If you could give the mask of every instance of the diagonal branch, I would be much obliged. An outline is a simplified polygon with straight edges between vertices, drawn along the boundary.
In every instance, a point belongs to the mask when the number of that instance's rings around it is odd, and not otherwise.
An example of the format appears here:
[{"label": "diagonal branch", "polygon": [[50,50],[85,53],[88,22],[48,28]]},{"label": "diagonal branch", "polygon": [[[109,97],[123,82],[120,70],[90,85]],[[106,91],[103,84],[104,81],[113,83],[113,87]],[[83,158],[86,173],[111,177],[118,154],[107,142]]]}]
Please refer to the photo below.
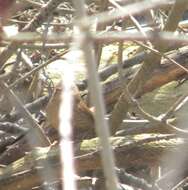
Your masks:
[{"label": "diagonal branch", "polygon": [[22,114],[25,119],[27,119],[27,123],[28,123],[31,130],[30,133],[33,136],[29,139],[28,139],[31,144],[35,141],[36,144],[36,141],[39,145],[43,146],[47,146],[49,145],[49,141],[45,135],[44,134],[41,128],[38,124],[33,118],[32,116],[27,109],[23,106],[21,102],[15,94],[8,88],[6,84],[1,81],[0,82],[0,87],[5,94],[6,96],[10,97],[11,101],[14,105]]}]

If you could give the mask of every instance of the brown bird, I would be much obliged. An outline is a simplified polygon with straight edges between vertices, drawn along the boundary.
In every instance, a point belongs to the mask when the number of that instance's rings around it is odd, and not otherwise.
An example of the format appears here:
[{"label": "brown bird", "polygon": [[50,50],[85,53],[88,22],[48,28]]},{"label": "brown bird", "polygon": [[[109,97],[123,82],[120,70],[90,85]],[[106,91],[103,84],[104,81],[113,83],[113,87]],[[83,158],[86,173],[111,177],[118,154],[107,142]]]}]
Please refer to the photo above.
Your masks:
[{"label": "brown bird", "polygon": [[[94,135],[94,121],[93,112],[90,110],[82,99],[76,86],[73,86],[72,91],[73,89],[73,101],[74,99],[73,108],[73,115],[72,124],[74,133],[74,137],[76,140],[89,137],[93,137]],[[55,89],[53,94],[47,106],[46,111],[47,119],[51,126],[54,128],[58,129],[59,125],[59,112],[61,99],[61,95],[63,91],[61,84],[58,84]]]}]

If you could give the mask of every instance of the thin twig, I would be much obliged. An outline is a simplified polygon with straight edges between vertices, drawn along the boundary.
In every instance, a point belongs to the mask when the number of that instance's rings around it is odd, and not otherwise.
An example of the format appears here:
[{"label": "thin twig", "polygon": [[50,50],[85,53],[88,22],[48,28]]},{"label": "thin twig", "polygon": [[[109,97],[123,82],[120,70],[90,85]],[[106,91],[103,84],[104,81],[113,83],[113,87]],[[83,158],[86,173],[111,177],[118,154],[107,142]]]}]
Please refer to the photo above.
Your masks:
[{"label": "thin twig", "polygon": [[174,190],[178,189],[188,182],[188,177],[185,178],[171,189],[172,190]]},{"label": "thin twig", "polygon": [[[21,0],[25,3],[28,3],[38,8],[40,8],[45,5],[37,2],[38,1],[26,0]],[[58,11],[62,11],[66,13],[73,13],[76,11],[73,9],[71,9],[60,7],[57,8]]]},{"label": "thin twig", "polygon": [[182,95],[169,109],[161,118],[162,121],[166,121],[170,116],[171,118],[171,116],[174,112],[175,111],[184,105],[187,101],[187,99],[188,95],[186,94],[187,95]]},{"label": "thin twig", "polygon": [[118,185],[117,178],[114,168],[115,166],[113,153],[111,147],[109,143],[109,129],[107,123],[105,119],[105,111],[104,102],[102,96],[102,91],[99,83],[99,79],[97,75],[96,62],[94,57],[92,45],[93,45],[91,35],[89,31],[89,29],[85,23],[79,22],[86,18],[86,15],[84,7],[84,2],[81,0],[74,0],[74,4],[76,8],[77,18],[78,16],[77,24],[80,30],[80,34],[82,34],[82,38],[77,39],[78,43],[81,47],[84,53],[85,58],[88,72],[88,79],[89,89],[91,93],[91,98],[92,102],[94,105],[96,110],[95,114],[96,128],[97,133],[100,139],[100,141],[102,148],[101,152],[102,156],[102,161],[104,168],[104,172],[106,179],[107,188],[110,190],[116,190],[118,189]]},{"label": "thin twig", "polygon": [[63,187],[64,190],[76,190],[75,177],[74,178],[75,172],[74,164],[73,157],[74,159],[72,136],[72,122],[71,122],[73,114],[73,91],[72,91],[74,80],[74,75],[73,70],[74,69],[71,68],[64,70],[62,81],[63,81],[62,86],[63,92],[61,96],[61,103],[59,113],[60,123],[59,130],[61,139],[60,144],[60,148],[61,162],[63,165],[62,175],[64,180]]},{"label": "thin twig", "polygon": [[34,74],[40,70],[41,69],[45,67],[54,61],[60,58],[68,52],[68,50],[63,51],[62,53],[60,53],[54,57],[53,57],[46,62],[36,67],[32,70],[24,75],[24,76],[17,80],[13,83],[10,85],[9,84],[9,88],[13,88],[18,84],[23,81],[27,78],[33,74]]},{"label": "thin twig", "polygon": [[[62,0],[49,0],[47,4],[46,4],[42,7],[37,15],[22,29],[22,32],[31,31],[29,32],[34,32],[37,28],[41,26],[41,25],[53,12],[62,2]],[[17,49],[19,44],[15,42],[11,43],[9,46],[2,51],[0,55],[0,64],[1,66],[6,63],[6,62],[12,55]]]},{"label": "thin twig", "polygon": [[[143,30],[141,25],[139,23],[135,18],[134,16],[130,14],[129,17],[135,26],[138,30],[139,32],[140,30],[140,32],[143,36],[147,37],[147,35],[144,30]],[[113,5],[121,11],[124,11],[123,7],[119,5],[116,1],[112,0],[109,0]],[[152,45],[148,40],[147,43],[151,48],[152,46]]]},{"label": "thin twig", "polygon": [[[96,41],[94,42],[101,43],[110,43],[124,41],[136,41],[134,40],[140,41],[147,42],[148,40],[152,42],[164,43],[168,43],[168,44],[173,42],[173,44],[187,45],[188,43],[188,36],[183,34],[174,34],[174,32],[165,32],[167,31],[160,32],[156,32],[148,33],[147,36],[143,36],[140,32],[136,32],[132,33],[128,31],[108,31],[103,33],[99,32],[92,32],[92,39]],[[2,34],[2,40],[9,42],[22,43],[29,43],[40,42],[44,39],[43,38],[39,33],[29,32],[21,32],[13,36],[7,36]],[[70,43],[72,40],[72,34],[68,33],[60,32],[58,33],[53,33],[49,34],[46,40],[47,43],[56,43],[54,46],[57,45],[58,48],[58,45],[59,41],[66,43]],[[31,45],[25,45],[25,47],[31,47]],[[78,36],[79,38],[78,34],[74,34]],[[53,44],[50,45],[52,46],[54,45]],[[39,46],[41,45],[37,45],[35,46]]]},{"label": "thin twig", "polygon": [[156,49],[150,47],[144,44],[137,41],[136,42],[136,43],[144,48],[149,50],[153,53],[168,60],[170,62],[176,65],[182,69],[187,73],[188,73],[188,69],[183,66],[173,59],[163,53],[162,53]]},{"label": "thin twig", "polygon": [[160,189],[156,184],[152,185],[147,183],[147,181],[145,181],[145,180],[134,176],[130,174],[129,174],[122,169],[116,169],[116,171],[120,180],[120,182],[130,185],[134,187],[140,188],[146,190],[160,190]]},{"label": "thin twig", "polygon": [[[0,81],[0,86],[2,90],[5,94],[6,96],[10,97],[11,100],[14,105],[22,114],[25,119],[27,119],[27,122],[34,133],[33,135],[33,139],[34,139],[42,145],[44,146],[48,146],[49,145],[49,141],[43,132],[41,128],[38,123],[37,123],[29,112],[23,105],[20,100],[12,91],[4,82]],[[29,138],[28,140],[30,140]]]},{"label": "thin twig", "polygon": [[[98,21],[99,19],[99,24],[112,22],[112,21],[124,18],[128,18],[130,16],[128,15],[133,15],[145,12],[152,9],[155,9],[163,7],[168,6],[171,1],[171,0],[162,1],[160,0],[150,0],[150,3],[146,0],[144,1],[143,1],[131,4],[131,5],[122,6],[123,10],[123,11],[120,12],[119,9],[117,9],[112,13],[109,16],[109,12],[107,12],[99,13],[93,16],[90,16],[86,19],[88,19],[88,22],[92,22],[97,19]],[[179,0],[180,3],[187,1],[185,0]]]}]

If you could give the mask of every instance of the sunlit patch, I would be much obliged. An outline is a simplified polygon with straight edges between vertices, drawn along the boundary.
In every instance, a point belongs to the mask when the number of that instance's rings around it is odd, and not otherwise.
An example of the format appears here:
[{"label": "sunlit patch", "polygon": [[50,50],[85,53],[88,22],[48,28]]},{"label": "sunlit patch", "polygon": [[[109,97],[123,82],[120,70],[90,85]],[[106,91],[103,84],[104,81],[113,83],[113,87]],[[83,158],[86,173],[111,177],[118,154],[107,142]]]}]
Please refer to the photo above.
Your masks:
[{"label": "sunlit patch", "polygon": [[4,25],[3,30],[7,37],[10,37],[15,35],[18,34],[18,27],[14,25],[10,25],[12,26],[5,26]]},{"label": "sunlit patch", "polygon": [[48,71],[50,77],[52,78],[54,82],[61,80],[61,76],[64,71],[71,68],[73,70],[76,80],[80,80],[84,79],[86,74],[86,70],[83,57],[81,53],[82,52],[77,50],[73,50],[69,52],[63,57],[65,59],[59,59],[55,61],[48,65],[47,69],[47,73]]}]

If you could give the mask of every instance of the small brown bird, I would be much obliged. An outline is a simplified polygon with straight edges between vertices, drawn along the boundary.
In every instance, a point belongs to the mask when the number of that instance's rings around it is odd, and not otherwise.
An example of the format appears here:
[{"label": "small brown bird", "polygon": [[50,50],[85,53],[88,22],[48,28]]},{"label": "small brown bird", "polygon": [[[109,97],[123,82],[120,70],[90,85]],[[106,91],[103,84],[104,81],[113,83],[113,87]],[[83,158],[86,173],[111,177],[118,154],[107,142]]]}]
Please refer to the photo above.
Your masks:
[{"label": "small brown bird", "polygon": [[[77,139],[93,136],[94,136],[94,120],[93,113],[87,106],[80,96],[78,88],[75,86],[74,85],[72,89],[73,91],[73,101],[74,99],[73,108],[73,117],[72,122],[74,134],[74,137]],[[59,125],[59,112],[61,99],[61,95],[63,91],[61,84],[58,84],[55,89],[53,94],[47,106],[46,111],[47,119],[51,126],[54,128],[58,129]]]}]

